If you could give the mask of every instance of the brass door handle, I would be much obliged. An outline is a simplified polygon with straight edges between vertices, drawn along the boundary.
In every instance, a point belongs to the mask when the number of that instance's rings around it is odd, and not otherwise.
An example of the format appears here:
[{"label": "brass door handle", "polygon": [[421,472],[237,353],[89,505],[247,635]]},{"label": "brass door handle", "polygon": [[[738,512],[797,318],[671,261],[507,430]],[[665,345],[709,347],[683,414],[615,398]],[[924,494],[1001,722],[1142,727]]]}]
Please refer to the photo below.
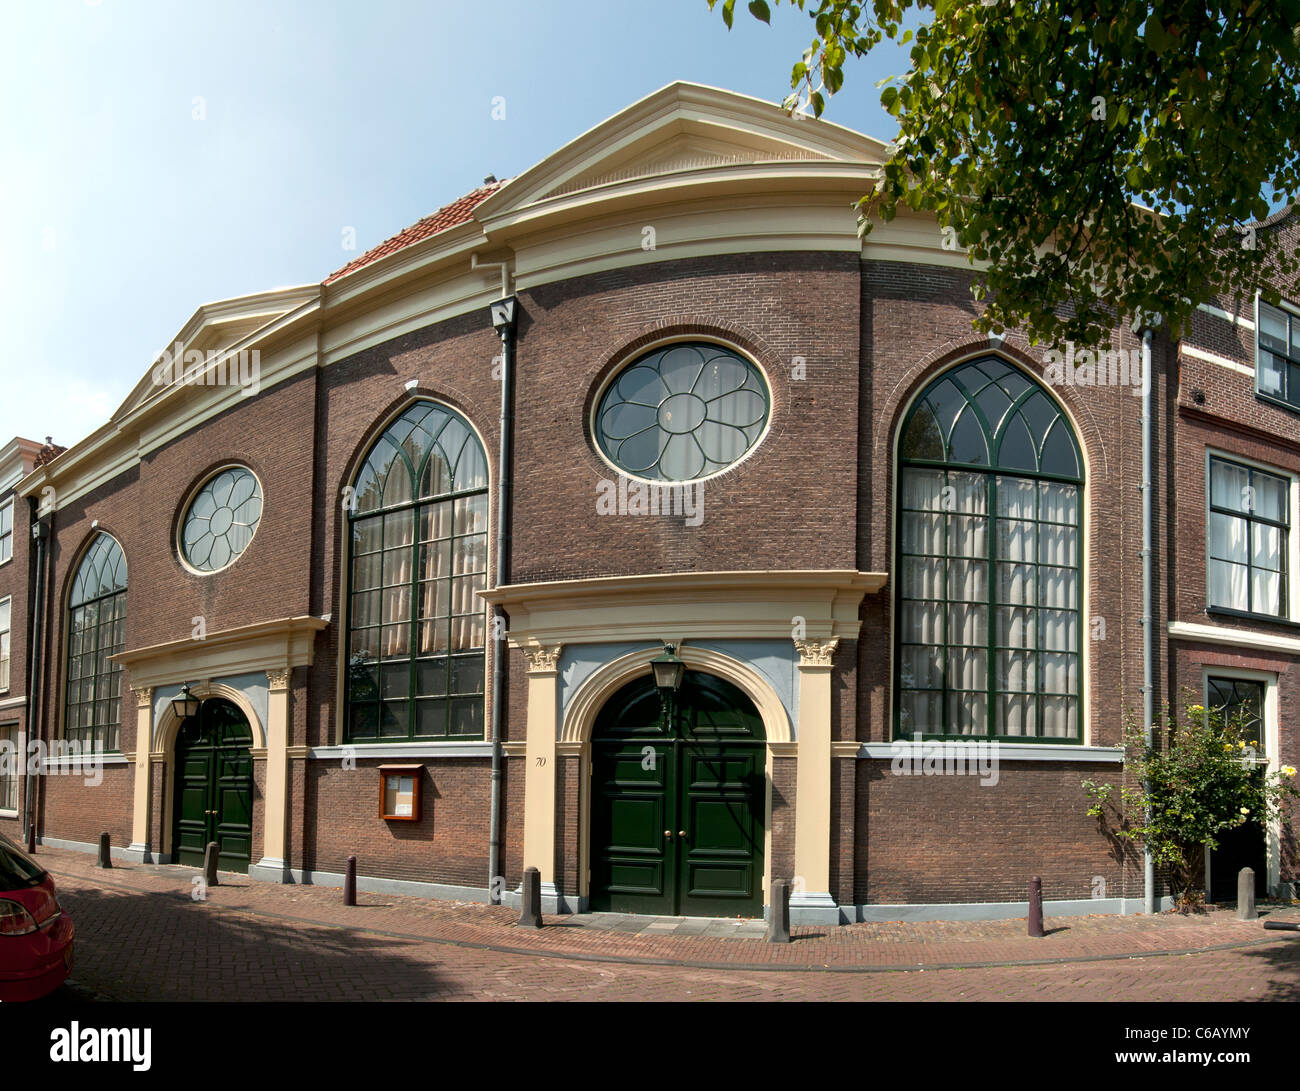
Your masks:
[{"label": "brass door handle", "polygon": [[678,832],[678,836],[681,837],[685,837],[686,835],[686,831],[684,830],[679,830]]},{"label": "brass door handle", "polygon": [[665,830],[664,833],[665,838],[671,838],[672,834],[671,830]]}]

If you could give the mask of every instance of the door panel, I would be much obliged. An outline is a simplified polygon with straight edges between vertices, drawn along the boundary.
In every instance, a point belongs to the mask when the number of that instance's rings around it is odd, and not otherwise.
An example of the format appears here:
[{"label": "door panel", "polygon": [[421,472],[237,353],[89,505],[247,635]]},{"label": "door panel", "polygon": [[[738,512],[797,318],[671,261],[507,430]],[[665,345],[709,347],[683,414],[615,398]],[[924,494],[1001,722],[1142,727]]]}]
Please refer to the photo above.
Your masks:
[{"label": "door panel", "polygon": [[683,754],[688,775],[682,800],[686,846],[682,856],[680,912],[685,915],[753,916],[761,914],[763,781],[762,750],[758,744],[734,744],[713,746],[694,744]]},{"label": "door panel", "polygon": [[598,717],[592,743],[591,872],[590,902],[592,910],[672,915],[761,916],[765,790],[765,749],[761,722],[752,704],[734,685],[709,676],[688,672],[677,697],[665,707],[649,678],[637,680],[614,695]]},{"label": "door panel", "polygon": [[177,778],[174,811],[174,844],[177,863],[202,867],[207,843],[215,841],[218,846],[218,866],[220,870],[246,872],[252,855],[252,788],[251,731],[240,710],[229,701],[213,699],[202,702],[198,716],[185,722],[178,733],[176,753]]},{"label": "door panel", "polygon": [[656,743],[653,761],[646,757],[642,743],[606,743],[594,747],[592,780],[594,797],[591,833],[592,909],[623,912],[672,913],[673,892],[670,884],[675,864],[675,837],[664,836],[673,821],[667,811],[672,789],[672,744]]}]

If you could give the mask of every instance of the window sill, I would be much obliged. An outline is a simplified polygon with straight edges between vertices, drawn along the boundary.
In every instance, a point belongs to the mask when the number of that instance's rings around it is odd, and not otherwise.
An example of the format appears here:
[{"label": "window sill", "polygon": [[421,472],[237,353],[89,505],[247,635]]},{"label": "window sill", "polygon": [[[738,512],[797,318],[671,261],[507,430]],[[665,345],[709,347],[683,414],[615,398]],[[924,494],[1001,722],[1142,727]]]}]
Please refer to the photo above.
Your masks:
[{"label": "window sill", "polygon": [[1073,740],[1022,742],[1013,742],[997,739],[972,739],[965,737],[944,739],[900,740],[884,743],[863,743],[856,757],[874,759],[914,758],[923,760],[930,754],[939,756],[950,752],[954,756],[963,752],[960,748],[967,747],[974,751],[993,752],[999,761],[1085,762],[1123,763],[1124,748],[1086,745]]},{"label": "window sill", "polygon": [[1279,398],[1262,392],[1256,389],[1255,393],[1258,400],[1287,411],[1294,414],[1300,415],[1300,406]]},{"label": "window sill", "polygon": [[423,757],[434,758],[491,756],[492,743],[481,739],[460,739],[444,741],[399,742],[354,742],[310,748],[307,754],[310,760],[341,760],[349,757],[361,759],[384,758],[414,758]]},{"label": "window sill", "polygon": [[1233,618],[1245,621],[1274,625],[1300,632],[1300,623],[1293,620],[1275,615],[1257,613],[1213,606],[1205,608],[1205,615],[1212,617]]},{"label": "window sill", "polygon": [[42,762],[41,773],[70,771],[87,768],[99,768],[105,766],[124,766],[129,764],[127,757],[120,751],[92,751],[88,753],[72,754],[53,754]]},{"label": "window sill", "polygon": [[18,818],[20,812],[16,809],[11,810],[5,809],[0,809],[0,819],[14,819]]}]

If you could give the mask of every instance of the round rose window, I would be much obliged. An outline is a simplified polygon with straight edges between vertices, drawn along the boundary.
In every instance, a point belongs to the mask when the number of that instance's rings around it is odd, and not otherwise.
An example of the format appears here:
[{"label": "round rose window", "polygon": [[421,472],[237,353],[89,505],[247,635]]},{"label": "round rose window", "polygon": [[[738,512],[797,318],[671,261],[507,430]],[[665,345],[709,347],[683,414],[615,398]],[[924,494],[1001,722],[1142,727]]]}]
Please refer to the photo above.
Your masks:
[{"label": "round rose window", "polygon": [[190,567],[201,572],[215,572],[232,564],[246,549],[257,529],[262,512],[262,495],[259,481],[249,469],[233,465],[222,470],[205,483],[194,498],[183,519],[180,546],[183,558]]},{"label": "round rose window", "polygon": [[678,343],[659,348],[637,359],[614,379],[602,394],[595,418],[595,436],[603,455],[622,471],[640,478],[668,481],[690,481],[718,474],[746,456],[760,440],[769,419],[770,403],[769,391],[758,368],[735,352],[712,343]]}]

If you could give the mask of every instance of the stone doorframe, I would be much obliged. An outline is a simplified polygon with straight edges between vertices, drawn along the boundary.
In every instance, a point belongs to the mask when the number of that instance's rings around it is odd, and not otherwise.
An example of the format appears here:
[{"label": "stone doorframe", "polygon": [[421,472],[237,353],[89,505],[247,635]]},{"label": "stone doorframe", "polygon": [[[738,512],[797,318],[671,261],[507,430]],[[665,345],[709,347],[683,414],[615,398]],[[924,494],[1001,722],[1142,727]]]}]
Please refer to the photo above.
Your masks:
[{"label": "stone doorframe", "polygon": [[[525,758],[523,867],[536,866],[541,873],[544,907],[553,912],[559,905],[556,862],[557,757],[564,754],[588,758],[592,726],[603,703],[623,684],[646,673],[663,640],[672,641],[689,668],[717,675],[735,684],[754,701],[767,731],[764,902],[771,878],[771,793],[773,756],[796,757],[795,873],[803,882],[792,902],[801,920],[839,923],[839,909],[830,891],[832,751],[831,724],[831,659],[841,640],[859,637],[859,608],[864,595],[884,588],[886,575],[848,570],[804,570],[800,571],[690,573],[574,580],[506,586],[479,593],[491,603],[502,605],[509,619],[508,641],[528,657],[528,692],[523,741],[517,731],[507,745],[514,751],[522,741]],[[692,643],[739,639],[789,640],[798,654],[797,737],[778,695],[757,670],[729,656]],[[565,644],[649,643],[600,667],[582,683],[561,715],[559,696],[559,662]],[[590,762],[579,760],[579,905],[588,893]]]},{"label": "stone doorframe", "polygon": [[[312,664],[316,634],[328,625],[326,618],[299,616],[209,633],[202,639],[180,640],[124,652],[111,657],[125,666],[129,685],[136,695],[137,712],[132,840],[127,857],[151,863],[156,855],[150,836],[154,818],[159,817],[163,840],[170,838],[170,804],[165,792],[159,816],[153,814],[153,764],[158,761],[164,769],[172,769],[179,721],[168,703],[155,718],[154,701],[156,689],[190,684],[194,697],[224,697],[234,702],[248,718],[255,744],[250,753],[256,763],[265,762],[262,841],[262,859],[249,865],[249,877],[280,882],[291,881],[286,849],[290,724],[289,691],[293,668]],[[242,692],[212,679],[264,672],[268,685],[268,710],[265,724]]]}]

